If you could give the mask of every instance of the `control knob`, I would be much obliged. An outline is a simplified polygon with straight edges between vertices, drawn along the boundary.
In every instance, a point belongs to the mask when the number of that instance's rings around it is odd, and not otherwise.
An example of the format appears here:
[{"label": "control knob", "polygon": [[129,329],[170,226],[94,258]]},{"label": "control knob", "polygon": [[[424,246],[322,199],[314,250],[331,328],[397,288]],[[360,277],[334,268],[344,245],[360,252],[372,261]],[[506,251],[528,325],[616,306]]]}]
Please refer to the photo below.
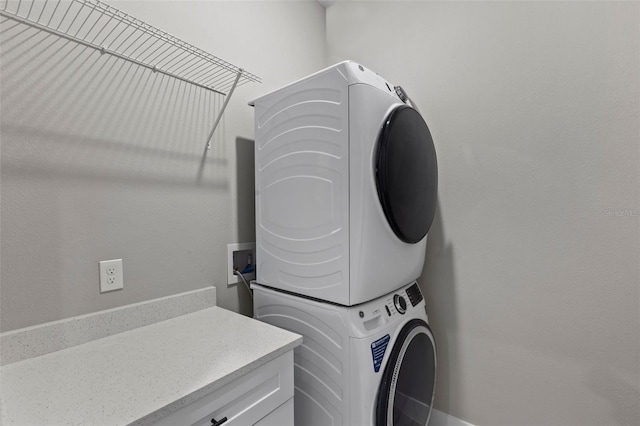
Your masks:
[{"label": "control knob", "polygon": [[401,314],[405,313],[407,308],[407,304],[405,299],[403,296],[396,294],[393,299],[396,310]]}]

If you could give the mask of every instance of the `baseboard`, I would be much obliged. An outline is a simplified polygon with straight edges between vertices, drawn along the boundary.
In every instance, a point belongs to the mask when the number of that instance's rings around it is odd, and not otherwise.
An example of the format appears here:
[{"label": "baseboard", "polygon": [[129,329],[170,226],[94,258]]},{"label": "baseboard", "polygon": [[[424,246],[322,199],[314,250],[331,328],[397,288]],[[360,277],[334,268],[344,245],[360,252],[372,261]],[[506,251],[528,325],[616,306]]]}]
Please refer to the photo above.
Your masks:
[{"label": "baseboard", "polygon": [[433,408],[431,415],[429,426],[475,426],[470,423],[455,417],[443,412]]}]

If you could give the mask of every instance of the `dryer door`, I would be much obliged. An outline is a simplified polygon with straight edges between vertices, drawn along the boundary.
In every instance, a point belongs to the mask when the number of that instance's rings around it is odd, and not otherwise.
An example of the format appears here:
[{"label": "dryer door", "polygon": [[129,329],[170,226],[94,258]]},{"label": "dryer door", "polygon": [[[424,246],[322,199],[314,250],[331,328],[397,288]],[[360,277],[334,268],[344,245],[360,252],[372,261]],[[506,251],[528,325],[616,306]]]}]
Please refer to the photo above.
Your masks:
[{"label": "dryer door", "polygon": [[434,395],[436,372],[436,360],[435,343],[432,332],[424,320],[414,319],[407,323],[401,331],[391,353],[383,375],[377,398],[376,415],[376,426],[423,426],[427,424],[431,413]]},{"label": "dryer door", "polygon": [[435,213],[437,189],[437,168],[436,153],[430,132],[421,115],[414,108],[404,105],[392,110],[384,125],[378,142],[376,166],[376,182],[378,194],[386,217],[391,227],[399,239],[407,243],[417,243],[425,237],[431,225]]}]

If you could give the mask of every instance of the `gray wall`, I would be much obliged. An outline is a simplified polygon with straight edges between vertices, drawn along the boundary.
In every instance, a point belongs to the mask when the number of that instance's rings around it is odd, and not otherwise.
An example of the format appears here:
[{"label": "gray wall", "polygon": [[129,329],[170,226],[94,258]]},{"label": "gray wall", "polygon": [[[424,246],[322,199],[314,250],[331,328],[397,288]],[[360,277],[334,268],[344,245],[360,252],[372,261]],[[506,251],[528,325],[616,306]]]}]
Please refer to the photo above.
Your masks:
[{"label": "gray wall", "polygon": [[[238,88],[209,155],[205,178],[199,185],[195,180],[203,140],[221,100],[109,61],[59,43],[32,39],[11,51],[2,43],[1,83],[0,320],[3,331],[216,284],[220,305],[249,314],[251,308],[243,288],[225,286],[226,243],[253,240],[252,113],[245,101],[344,58],[358,60],[405,87],[420,106],[434,134],[440,167],[439,209],[430,235],[426,266],[421,281],[438,342],[439,364],[436,407],[478,425],[609,425],[640,424],[640,295],[640,218],[627,215],[639,212],[640,8],[639,3],[422,2],[337,2],[325,12],[316,2],[122,2],[114,5],[263,77],[264,83]],[[124,258],[125,290],[98,295],[97,261],[119,257]]]},{"label": "gray wall", "polygon": [[[262,77],[264,83],[241,86],[235,91],[209,154],[203,180],[198,184],[196,176],[204,142],[223,99],[123,62],[31,30],[21,34],[9,30],[3,34],[0,74],[1,206],[0,326],[5,331],[213,285],[217,287],[219,305],[251,315],[251,304],[245,287],[226,285],[226,243],[254,241],[253,180],[253,112],[247,101],[325,66],[325,10],[316,2],[111,2],[110,4]],[[124,290],[99,295],[98,260],[124,258]]]},{"label": "gray wall", "polygon": [[327,10],[328,62],[350,58],[361,62],[405,88],[416,101],[432,130],[439,161],[439,209],[429,238],[427,260],[421,280],[439,349],[436,408],[477,425],[640,425],[640,298],[640,132],[640,2],[338,2]]}]

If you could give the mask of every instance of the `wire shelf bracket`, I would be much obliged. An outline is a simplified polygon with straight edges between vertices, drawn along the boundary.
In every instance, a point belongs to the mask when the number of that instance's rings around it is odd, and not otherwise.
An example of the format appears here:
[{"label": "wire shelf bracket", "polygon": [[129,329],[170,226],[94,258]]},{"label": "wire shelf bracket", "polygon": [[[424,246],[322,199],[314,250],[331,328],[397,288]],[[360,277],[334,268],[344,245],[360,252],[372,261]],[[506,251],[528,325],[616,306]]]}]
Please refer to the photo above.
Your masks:
[{"label": "wire shelf bracket", "polygon": [[214,133],[225,110],[233,92],[242,74],[243,70],[239,69],[234,82],[228,93],[215,121],[213,127],[208,136],[200,164],[198,172],[198,181],[200,181],[202,177],[205,163],[206,159],[207,151],[211,149],[211,141]]},{"label": "wire shelf bracket", "polygon": [[260,78],[207,52],[98,0],[1,0],[0,5],[0,16],[82,45],[95,50],[133,63],[137,65],[224,96],[225,100],[208,137],[199,172],[201,176],[207,150],[224,111],[235,88],[250,82],[261,82]]}]

